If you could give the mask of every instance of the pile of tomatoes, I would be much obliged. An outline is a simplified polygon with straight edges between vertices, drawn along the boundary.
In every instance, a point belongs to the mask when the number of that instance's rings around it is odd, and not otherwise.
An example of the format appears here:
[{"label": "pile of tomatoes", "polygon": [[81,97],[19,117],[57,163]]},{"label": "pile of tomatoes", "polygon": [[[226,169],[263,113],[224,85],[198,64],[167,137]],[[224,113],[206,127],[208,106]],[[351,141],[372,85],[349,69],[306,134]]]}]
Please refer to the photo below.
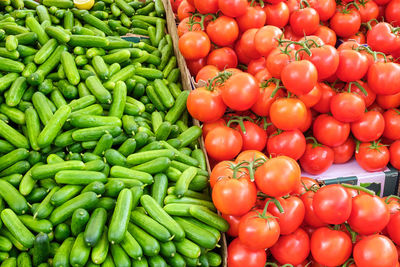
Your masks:
[{"label": "pile of tomatoes", "polygon": [[203,122],[206,149],[214,162],[233,159],[242,151],[250,149],[261,151],[270,156],[284,155],[298,161],[305,172],[315,175],[321,174],[333,164],[344,163],[355,157],[360,166],[369,172],[383,170],[389,162],[400,170],[400,65],[396,62],[400,54],[400,33],[400,0],[344,0],[337,4],[334,0],[267,0],[262,1],[232,0],[171,0],[180,22],[178,27],[180,51],[185,58],[188,66],[198,85],[188,98],[187,107],[193,117]]},{"label": "pile of tomatoes", "polygon": [[381,198],[365,188],[344,184],[334,184],[322,186],[310,178],[302,177],[298,163],[290,157],[280,156],[269,159],[259,151],[250,150],[241,152],[234,161],[222,161],[213,168],[210,178],[213,203],[230,225],[228,235],[233,239],[228,248],[228,267],[298,266],[311,266],[394,267],[399,266],[400,226],[400,202],[397,196]]}]

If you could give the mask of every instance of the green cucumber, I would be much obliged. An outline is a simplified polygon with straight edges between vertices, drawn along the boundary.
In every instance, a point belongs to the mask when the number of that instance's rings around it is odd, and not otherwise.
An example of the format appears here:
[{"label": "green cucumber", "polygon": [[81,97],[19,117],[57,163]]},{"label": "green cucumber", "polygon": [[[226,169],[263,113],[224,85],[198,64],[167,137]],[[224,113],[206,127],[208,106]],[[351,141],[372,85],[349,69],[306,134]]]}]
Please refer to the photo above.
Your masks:
[{"label": "green cucumber", "polygon": [[135,210],[131,212],[131,220],[132,222],[140,227],[158,240],[162,242],[166,242],[170,240],[172,238],[171,234],[166,228],[156,221],[154,220],[150,217],[136,210]]},{"label": "green cucumber", "polygon": [[178,252],[184,256],[194,259],[198,258],[201,254],[201,250],[199,246],[186,238],[181,241],[174,241],[177,251]]},{"label": "green cucumber", "polygon": [[37,266],[42,263],[46,262],[49,258],[50,250],[50,243],[48,235],[45,233],[39,233],[36,237],[34,242],[33,253],[33,266]]},{"label": "green cucumber", "polygon": [[127,231],[124,238],[120,244],[121,246],[129,256],[130,257],[134,259],[139,259],[143,256],[143,252],[141,247],[134,237]]},{"label": "green cucumber", "polygon": [[154,178],[154,183],[152,186],[151,194],[152,196],[160,206],[164,206],[164,199],[167,193],[168,183],[168,178],[165,174],[161,173],[157,174],[156,174]]},{"label": "green cucumber", "polygon": [[56,226],[58,227],[55,228],[54,235],[56,240],[61,243],[69,237],[71,233],[70,228],[70,226],[64,223],[62,223]]},{"label": "green cucumber", "polygon": [[171,160],[167,157],[160,157],[152,160],[133,167],[132,170],[144,172],[151,174],[154,174],[159,173],[164,171],[169,167]]},{"label": "green cucumber", "polygon": [[66,121],[69,116],[71,112],[71,108],[67,105],[64,105],[57,110],[51,118],[49,122],[38,136],[38,146],[42,148],[49,146],[54,140]]},{"label": "green cucumber", "polygon": [[128,226],[129,220],[129,216],[131,211],[132,205],[132,192],[128,189],[123,189],[119,194],[114,212],[111,218],[108,234],[108,239],[112,244],[119,243],[123,240],[126,231]]},{"label": "green cucumber", "polygon": [[175,193],[177,196],[179,198],[183,196],[185,194],[189,187],[189,185],[196,175],[197,173],[197,169],[194,167],[190,167],[184,171],[179,178],[176,184],[175,189]]},{"label": "green cucumber", "polygon": [[13,235],[23,246],[28,248],[32,248],[34,243],[35,238],[33,234],[28,230],[20,220],[13,210],[9,209],[4,209],[1,213],[1,218],[4,224],[7,228]]},{"label": "green cucumber", "polygon": [[91,259],[94,263],[98,264],[102,264],[105,260],[106,262],[107,255],[109,248],[109,242],[107,236],[108,229],[105,226],[104,229],[99,240],[93,248],[92,251],[91,255]]},{"label": "green cucumber", "polygon": [[59,187],[54,187],[47,195],[39,205],[37,209],[33,212],[35,218],[43,219],[48,217],[50,215],[54,208],[51,204],[50,202],[51,198],[54,194],[56,192],[59,190]]},{"label": "green cucumber", "polygon": [[104,37],[100,36],[84,35],[71,35],[68,45],[75,47],[79,46],[80,47],[96,47],[103,48],[107,47],[110,43],[108,39]]},{"label": "green cucumber", "polygon": [[116,126],[99,126],[97,127],[85,128],[77,130],[72,133],[72,138],[76,141],[96,141],[100,139],[105,133],[109,133],[114,137],[119,135],[122,131],[120,127]]},{"label": "green cucumber", "polygon": [[120,81],[118,81],[115,85],[115,87],[113,91],[113,98],[109,112],[109,116],[117,117],[118,118],[122,118],[123,112],[124,114],[126,100],[127,96],[127,88],[124,82]]},{"label": "green cucumber", "polygon": [[71,233],[75,236],[76,236],[81,233],[82,233],[86,225],[89,220],[89,214],[85,209],[79,208],[73,212],[71,220]]},{"label": "green cucumber", "polygon": [[85,265],[89,259],[91,249],[85,244],[84,237],[84,233],[80,233],[75,240],[70,252],[70,262],[71,266],[85,266]]},{"label": "green cucumber", "polygon": [[164,203],[166,204],[177,203],[183,203],[197,205],[203,206],[215,211],[215,207],[213,203],[210,201],[203,200],[189,197],[183,197],[179,198],[173,195],[169,195],[164,199]]},{"label": "green cucumber", "polygon": [[125,267],[130,267],[131,265],[131,261],[128,255],[120,245],[116,244],[112,244],[110,248],[111,254],[113,258],[114,262],[116,266]]},{"label": "green cucumber", "polygon": [[31,230],[38,233],[42,232],[45,233],[50,233],[52,230],[52,224],[47,220],[38,220],[29,215],[20,215],[18,217],[25,226]]},{"label": "green cucumber", "polygon": [[62,205],[65,202],[71,199],[80,193],[82,189],[82,186],[78,185],[66,185],[53,194],[50,200],[51,204],[57,207],[58,206]]},{"label": "green cucumber", "polygon": [[33,266],[32,263],[31,257],[27,252],[23,252],[19,254],[17,258],[17,266],[24,266],[29,267]]},{"label": "green cucumber", "polygon": [[211,233],[205,229],[202,228],[195,224],[191,223],[191,222],[179,217],[173,217],[184,230],[187,238],[192,241],[204,248],[211,249],[215,248],[218,242],[218,239]]},{"label": "green cucumber", "polygon": [[113,166],[110,171],[111,177],[125,178],[138,180],[144,183],[149,184],[153,183],[153,178],[150,174],[143,172],[134,170],[120,166]]},{"label": "green cucumber", "polygon": [[147,256],[154,256],[158,254],[160,250],[160,245],[158,241],[153,237],[137,226],[131,223],[129,223],[128,228],[129,233],[135,238],[142,248],[143,250],[143,254]]},{"label": "green cucumber", "polygon": [[84,239],[86,243],[89,247],[94,247],[100,240],[105,227],[105,225],[107,218],[107,213],[105,209],[103,208],[98,208],[93,211],[93,212],[86,226],[86,228],[84,234]]},{"label": "green cucumber", "polygon": [[92,58],[92,65],[94,68],[97,74],[100,78],[102,80],[108,80],[109,76],[109,71],[108,67],[101,56],[96,56]]},{"label": "green cucumber", "polygon": [[105,187],[104,183],[95,181],[89,184],[81,191],[82,193],[89,192],[95,192],[95,193],[100,195],[104,193],[105,191]]},{"label": "green cucumber", "polygon": [[229,228],[229,223],[224,219],[217,214],[204,207],[194,205],[194,206],[190,208],[190,214],[194,217],[203,222],[213,227],[214,227],[222,232],[226,232]]},{"label": "green cucumber", "polygon": [[113,141],[113,136],[110,134],[107,133],[103,135],[97,143],[93,151],[93,153],[97,155],[101,155],[105,153],[103,152],[112,147]]},{"label": "green cucumber", "polygon": [[107,180],[106,175],[101,172],[92,171],[80,170],[62,170],[64,171],[59,171],[55,176],[55,181],[59,184],[81,185],[86,185],[96,181],[101,182],[107,182]]},{"label": "green cucumber", "polygon": [[3,198],[10,208],[18,214],[23,214],[27,212],[28,210],[28,204],[24,197],[21,194],[17,189],[5,180],[0,180],[0,196]]},{"label": "green cucumber", "polygon": [[90,76],[86,81],[86,85],[92,94],[96,97],[99,102],[104,104],[108,103],[108,104],[112,102],[112,97],[109,91],[105,89],[100,80],[95,76]]},{"label": "green cucumber", "polygon": [[80,81],[80,76],[78,70],[76,66],[74,57],[69,53],[70,52],[65,51],[61,54],[61,60],[64,71],[69,82],[73,85],[78,85]]},{"label": "green cucumber", "polygon": [[82,170],[85,166],[83,162],[81,161],[74,161],[70,161],[62,162],[54,164],[51,164],[51,166],[49,169],[49,165],[44,165],[38,166],[32,169],[32,178],[36,180],[49,178],[53,178],[56,173],[62,170]]}]

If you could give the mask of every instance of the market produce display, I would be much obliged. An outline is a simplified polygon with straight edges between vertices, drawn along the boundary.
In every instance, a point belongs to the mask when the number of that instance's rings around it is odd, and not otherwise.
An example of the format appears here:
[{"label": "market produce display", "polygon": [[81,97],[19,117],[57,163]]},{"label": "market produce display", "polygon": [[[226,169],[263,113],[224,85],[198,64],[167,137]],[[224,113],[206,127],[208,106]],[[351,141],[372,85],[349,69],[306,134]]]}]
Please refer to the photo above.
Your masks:
[{"label": "market produce display", "polygon": [[[161,1],[77,1],[63,0],[44,0],[40,3],[30,0],[1,1],[0,26],[0,218],[0,261],[2,267],[27,266],[219,266],[222,262],[218,243],[230,224],[217,214],[209,193],[206,158],[197,141],[203,132],[200,127],[191,125],[185,103],[190,92],[181,89],[180,74],[174,54],[171,36],[165,33],[165,11]],[[137,44],[119,38],[126,33],[137,33],[149,36]]]},{"label": "market produce display", "polygon": [[178,17],[179,48],[198,87],[189,95],[187,106],[191,115],[204,123],[205,145],[209,156],[216,161],[233,159],[241,151],[252,149],[262,151],[271,156],[284,155],[299,161],[301,168],[308,173],[314,175],[322,174],[333,164],[345,163],[354,156],[359,165],[367,171],[381,171],[389,164],[400,169],[399,147],[400,99],[400,66],[397,62],[400,52],[400,38],[397,27],[400,20],[399,1],[342,1],[338,4],[333,0],[314,1],[298,0],[281,1],[211,0],[171,0]]}]

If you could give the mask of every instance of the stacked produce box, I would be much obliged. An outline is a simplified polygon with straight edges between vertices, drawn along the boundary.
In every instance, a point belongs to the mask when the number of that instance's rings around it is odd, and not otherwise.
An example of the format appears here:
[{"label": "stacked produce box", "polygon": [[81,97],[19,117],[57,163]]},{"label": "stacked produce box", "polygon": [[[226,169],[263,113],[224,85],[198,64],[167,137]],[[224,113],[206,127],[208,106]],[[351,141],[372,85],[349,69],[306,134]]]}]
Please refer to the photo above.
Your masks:
[{"label": "stacked produce box", "polygon": [[[223,232],[228,230],[229,224],[217,214],[209,195],[207,161],[198,141],[203,131],[198,125],[193,125],[186,109],[186,102],[189,92],[182,88],[171,36],[166,34],[165,5],[160,1],[95,1],[45,0],[39,3],[31,0],[1,1],[0,26],[0,179],[0,266],[219,266],[226,263],[220,253],[225,249]],[[136,44],[118,37],[127,34],[148,36]]]}]

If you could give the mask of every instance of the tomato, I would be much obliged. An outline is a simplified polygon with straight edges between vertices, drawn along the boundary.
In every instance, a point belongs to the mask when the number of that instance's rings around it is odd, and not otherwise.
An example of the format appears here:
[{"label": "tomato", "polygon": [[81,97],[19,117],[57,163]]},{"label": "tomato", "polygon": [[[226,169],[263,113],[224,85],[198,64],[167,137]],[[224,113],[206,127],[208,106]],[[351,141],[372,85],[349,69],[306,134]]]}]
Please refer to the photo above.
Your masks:
[{"label": "tomato", "polygon": [[218,3],[219,8],[222,13],[227,16],[232,17],[237,17],[241,16],[246,13],[247,7],[248,5],[247,0],[219,0]]},{"label": "tomato", "polygon": [[305,7],[307,8],[300,9],[295,11],[291,13],[289,21],[293,31],[296,35],[304,36],[305,35],[310,35],[312,34],[318,29],[320,20],[318,12],[313,8],[309,7]]},{"label": "tomato", "polygon": [[339,54],[333,46],[328,45],[324,45],[324,46],[312,48],[310,49],[311,53],[311,56],[305,53],[302,58],[308,60],[313,63],[317,70],[318,74],[318,79],[323,80],[335,74],[339,65]]},{"label": "tomato", "polygon": [[308,191],[303,194],[300,197],[304,204],[305,208],[305,212],[304,223],[312,227],[321,227],[327,225],[321,221],[321,220],[315,213],[313,205],[313,198],[315,194],[316,193],[312,191]]},{"label": "tomato", "polygon": [[308,256],[310,252],[310,240],[308,235],[303,229],[299,228],[294,232],[289,235],[281,236],[278,241],[270,250],[273,256],[279,263],[284,264],[289,264],[296,265],[302,263]]},{"label": "tomato", "polygon": [[302,132],[298,130],[292,130],[290,131],[276,132],[271,135],[268,140],[267,146],[267,150],[270,155],[274,157],[282,155],[290,157],[294,159],[294,160],[298,160],[304,153],[306,146],[306,141],[304,136]]},{"label": "tomato", "polygon": [[317,189],[319,188],[319,186],[318,182],[314,179],[307,177],[301,177],[301,183],[298,188],[295,189],[292,193],[292,194],[301,196],[302,195],[312,188]]},{"label": "tomato", "polygon": [[306,94],[298,96],[300,100],[304,103],[307,108],[309,108],[317,104],[320,100],[322,96],[321,88],[319,83],[317,83],[317,84],[311,91]]},{"label": "tomato", "polygon": [[306,121],[305,122],[302,126],[298,128],[301,132],[305,133],[311,126],[313,118],[313,111],[312,111],[309,109],[307,109]]},{"label": "tomato", "polygon": [[266,66],[269,72],[271,73],[272,77],[280,79],[281,77],[281,73],[283,69],[286,65],[290,63],[292,57],[293,59],[295,55],[295,50],[289,48],[287,54],[283,53],[282,53],[280,48],[276,48],[271,51],[266,59]]},{"label": "tomato", "polygon": [[228,47],[225,47],[217,49],[214,50],[208,55],[207,60],[207,65],[213,65],[217,67],[221,71],[227,68],[233,68],[237,67],[238,61],[235,51],[232,48]]},{"label": "tomato", "polygon": [[253,161],[260,158],[265,160],[266,161],[268,159],[266,155],[259,151],[255,150],[247,150],[242,152],[237,156],[236,161],[236,163],[240,163],[244,161]]},{"label": "tomato", "polygon": [[229,224],[229,229],[226,233],[230,236],[233,237],[237,237],[238,235],[239,229],[239,225],[241,217],[231,215],[227,215],[223,214],[221,215]]},{"label": "tomato", "polygon": [[392,32],[394,28],[390,24],[383,22],[373,25],[372,29],[368,31],[367,38],[367,42],[370,47],[375,51],[383,52],[387,54],[400,49],[400,38],[397,34]]},{"label": "tomato", "polygon": [[194,11],[195,13],[195,7],[188,3],[188,1],[184,0],[179,5],[179,6],[177,10],[177,14],[179,21],[181,21],[191,16]]},{"label": "tomato", "polygon": [[390,23],[394,26],[396,27],[400,26],[400,1],[398,0],[391,0],[393,1],[387,0],[386,3],[389,2],[389,3],[386,7],[385,11],[385,15],[386,21]]},{"label": "tomato", "polygon": [[229,244],[228,249],[228,255],[227,262],[230,267],[240,267],[244,266],[253,267],[264,267],[265,263],[266,263],[267,257],[265,250],[261,249],[257,250],[253,250],[249,248],[245,245],[240,242],[239,238],[236,238]]},{"label": "tomato", "polygon": [[377,143],[362,143],[359,148],[358,153],[356,150],[355,156],[356,160],[361,167],[366,170],[371,172],[376,171],[380,171],[384,169],[389,162],[389,152],[386,146],[381,145],[378,141]]},{"label": "tomato", "polygon": [[211,44],[207,34],[201,31],[191,31],[193,32],[188,32],[183,35],[179,40],[179,49],[185,59],[194,60],[202,58],[208,55],[211,47]]},{"label": "tomato", "polygon": [[361,18],[360,14],[357,10],[353,9],[347,10],[343,9],[335,12],[333,16],[330,21],[330,27],[335,31],[338,36],[343,37],[348,37],[353,35],[357,33],[359,30],[361,26]]},{"label": "tomato", "polygon": [[259,6],[248,6],[245,14],[241,16],[236,18],[240,31],[243,32],[249,29],[256,28],[260,28],[264,26],[266,21],[266,15],[264,9]]},{"label": "tomato", "polygon": [[248,121],[244,121],[243,123],[245,131],[244,132],[240,125],[239,124],[236,128],[240,133],[242,137],[243,142],[242,151],[249,150],[253,150],[262,151],[264,148],[267,142],[267,135],[266,131],[253,122]]},{"label": "tomato", "polygon": [[332,114],[334,118],[342,122],[354,122],[358,121],[363,118],[366,107],[364,100],[362,97],[355,93],[343,92],[336,95],[332,97],[330,105],[330,109]]},{"label": "tomato", "polygon": [[364,238],[358,242],[354,247],[353,257],[357,266],[362,267],[388,267],[397,266],[398,260],[398,255],[397,250],[395,246],[391,240],[383,235],[376,234]]},{"label": "tomato", "polygon": [[320,25],[316,32],[315,31],[314,35],[320,37],[323,42],[327,45],[335,46],[337,41],[336,34],[333,30],[326,26]]},{"label": "tomato", "polygon": [[322,222],[329,224],[341,224],[347,221],[350,215],[352,207],[352,200],[343,186],[338,184],[332,184],[320,188],[315,194],[313,200],[313,205],[316,215],[320,218]]},{"label": "tomato", "polygon": [[276,206],[274,202],[269,203],[268,211],[271,215],[276,217],[279,223],[281,235],[286,235],[291,234],[299,228],[303,221],[305,214],[305,208],[303,203],[301,199],[295,196],[291,196],[287,198],[277,198],[277,199],[281,205],[284,212],[280,213],[279,209]]},{"label": "tomato", "polygon": [[[264,69],[263,69],[259,71],[254,75],[257,80],[262,83],[263,82],[268,80],[273,77],[271,75],[269,72],[265,67]],[[251,63],[252,62],[248,63],[251,64]]]},{"label": "tomato", "polygon": [[218,0],[194,0],[194,5],[198,12],[202,14],[215,13],[218,11]]},{"label": "tomato", "polygon": [[193,60],[187,60],[186,62],[189,70],[192,76],[196,76],[201,69],[205,66],[206,66],[206,58],[199,58],[201,59]]},{"label": "tomato", "polygon": [[400,93],[396,93],[398,94],[388,95],[377,95],[376,102],[382,109],[386,109],[397,108],[399,105],[400,107]]},{"label": "tomato", "polygon": [[376,98],[376,94],[370,88],[367,83],[360,80],[356,82],[362,87],[363,87],[367,94],[363,93],[358,86],[357,86],[353,83],[351,83],[350,87],[350,91],[359,95],[363,98],[366,106],[367,107],[371,106],[374,102]]},{"label": "tomato", "polygon": [[257,169],[255,173],[255,181],[258,187],[261,191],[269,196],[276,197],[280,197],[288,194],[298,187],[300,181],[301,175],[301,171],[299,166],[296,161],[288,157],[284,156],[279,156],[269,160],[259,167]]},{"label": "tomato", "polygon": [[330,19],[335,13],[336,7],[336,2],[333,0],[313,0],[309,2],[312,8],[313,7],[318,13],[321,21],[326,21]]},{"label": "tomato", "polygon": [[246,50],[247,48],[241,44],[240,40],[236,42],[235,46],[234,50],[235,49],[238,59],[239,62],[243,64],[248,65],[252,59],[256,59],[254,58],[249,58],[246,53]]},{"label": "tomato", "polygon": [[242,142],[243,144],[242,138],[239,132],[226,126],[222,126],[214,129],[207,134],[205,141],[205,147],[209,155],[213,158],[217,160],[227,160],[232,159],[241,151],[242,147]]},{"label": "tomato", "polygon": [[280,98],[271,104],[270,111],[270,117],[271,121],[278,129],[285,130],[294,130],[299,128],[306,122],[307,116],[307,108],[301,100],[293,98]]},{"label": "tomato", "polygon": [[257,52],[263,56],[267,57],[271,51],[275,48],[277,48],[279,44],[278,40],[282,37],[283,33],[282,30],[275,26],[268,26],[270,25],[262,27],[258,29],[254,37],[254,42]]},{"label": "tomato", "polygon": [[346,141],[349,135],[350,131],[350,126],[348,123],[344,123],[337,120],[333,117],[327,114],[321,114],[315,119],[313,127],[313,133],[315,138],[321,143],[328,146],[333,147],[341,145]]},{"label": "tomato", "polygon": [[364,33],[362,32],[357,32],[357,33],[349,37],[343,39],[344,41],[348,41],[351,40],[355,41],[360,44],[365,44],[366,42],[366,38]]},{"label": "tomato", "polygon": [[352,199],[352,211],[350,216],[348,220],[351,229],[362,235],[369,235],[374,233],[379,232],[385,228],[389,221],[390,215],[388,207],[385,203],[380,197],[376,196],[372,196],[368,194],[362,194],[357,196]]},{"label": "tomato", "polygon": [[293,41],[297,41],[301,39],[303,36],[296,35],[292,30],[291,26],[290,25],[286,25],[288,26],[285,26],[284,31],[283,31],[285,35],[285,39]]},{"label": "tomato", "polygon": [[332,149],[334,153],[334,163],[336,164],[340,164],[348,162],[353,156],[354,155],[355,147],[355,141],[352,139],[354,138],[349,137],[346,141],[346,142],[339,146],[333,147]]},{"label": "tomato", "polygon": [[328,169],[333,163],[334,157],[334,153],[332,149],[328,147],[323,145],[319,145],[315,146],[315,145],[310,143],[306,145],[305,152],[299,161],[301,166],[303,170],[310,174],[317,175],[322,173]]},{"label": "tomato", "polygon": [[275,244],[279,238],[280,233],[280,229],[279,225],[277,221],[271,214],[267,212],[264,215],[263,210],[259,209],[260,210],[251,211],[242,217],[239,224],[239,240],[245,245],[252,249],[264,249],[269,248]]},{"label": "tomato", "polygon": [[183,1],[184,0],[170,0],[170,2],[174,12],[177,12],[178,8]]},{"label": "tomato", "polygon": [[237,23],[235,19],[225,16],[220,16],[215,20],[210,22],[206,27],[206,31],[209,36],[210,40],[214,43],[220,46],[228,46],[234,43],[237,39],[239,35],[239,28]]},{"label": "tomato", "polygon": [[254,76],[259,72],[263,70],[267,70],[266,69],[265,63],[266,65],[265,57],[260,57],[260,58],[252,60],[250,62],[247,67],[246,73],[247,72]]},{"label": "tomato", "polygon": [[257,80],[250,74],[246,73],[238,73],[231,76],[225,83],[222,90],[221,95],[224,102],[227,106],[234,110],[241,111],[247,110],[253,106],[256,102],[260,92]]},{"label": "tomato", "polygon": [[396,140],[400,139],[400,110],[398,109],[391,109],[386,111],[383,115],[385,123],[385,130],[384,128],[383,136],[387,138],[392,140]]},{"label": "tomato", "polygon": [[347,41],[346,41],[339,45],[340,46],[336,49],[339,51],[344,50],[351,50],[355,49],[361,45],[356,41],[354,40],[349,40]]},{"label": "tomato", "polygon": [[312,108],[318,112],[321,113],[328,113],[330,110],[330,103],[332,98],[336,93],[334,89],[328,85],[324,83],[320,83],[318,84],[321,90],[321,97],[318,103],[313,106]]},{"label": "tomato", "polygon": [[368,61],[366,56],[354,50],[346,50],[348,49],[339,51],[339,65],[336,74],[339,79],[345,82],[357,81],[364,77],[368,70]]},{"label": "tomato", "polygon": [[359,11],[361,18],[361,22],[364,23],[368,22],[373,19],[377,19],[379,14],[379,8],[376,2],[374,1],[361,1],[363,3],[360,3],[360,1],[357,1],[357,3],[359,6]]},{"label": "tomato", "polygon": [[311,253],[315,261],[321,264],[328,266],[335,266],[342,265],[350,256],[352,252],[352,243],[350,237],[345,233],[341,231],[336,230],[332,230],[327,227],[321,227],[314,232],[311,237],[310,245],[311,249]]},{"label": "tomato", "polygon": [[[236,165],[234,161],[221,161],[215,165],[211,172],[210,177],[210,185],[212,189],[216,183],[221,179],[225,177],[233,178]],[[239,170],[238,170],[236,174],[237,178],[241,177],[242,178],[246,176],[247,175],[246,173]]]},{"label": "tomato", "polygon": [[390,162],[394,168],[395,167],[396,169],[400,169],[400,140],[398,140],[391,144],[391,145],[389,149],[390,155]]},{"label": "tomato", "polygon": [[300,7],[300,0],[287,0],[287,3],[286,3],[288,6],[290,13],[291,13],[299,9]]},{"label": "tomato", "polygon": [[296,95],[301,95],[309,93],[316,85],[318,80],[318,73],[316,68],[310,61],[306,60],[301,60],[299,61],[293,61],[288,64],[282,69],[281,76],[282,81],[287,90],[292,93]]},{"label": "tomato", "polygon": [[269,25],[275,26],[279,28],[283,28],[284,27],[288,24],[289,20],[289,15],[290,15],[288,7],[284,1],[275,4],[269,5],[265,5],[264,10],[266,14],[266,24]]},{"label": "tomato", "polygon": [[396,63],[390,62],[385,63],[377,62],[372,65],[369,69],[368,74],[368,83],[370,87],[375,93],[383,95],[391,95],[395,94],[400,93],[400,84],[397,82],[400,78],[400,65]]},{"label": "tomato", "polygon": [[219,71],[218,68],[212,65],[207,65],[205,66],[199,70],[196,76],[196,82],[198,82],[201,80],[205,81],[206,82],[210,79],[211,79],[218,75]]},{"label": "tomato", "polygon": [[256,47],[255,36],[258,30],[259,29],[249,29],[243,33],[238,44],[242,47],[245,57],[246,55],[249,59],[249,60],[253,59],[257,59],[262,56],[257,50]]},{"label": "tomato", "polygon": [[204,87],[200,87],[196,89],[191,91],[188,97],[187,102],[187,107],[189,112],[191,116],[203,122],[209,122],[217,120],[222,117],[226,110],[226,106],[222,100],[220,93],[216,90],[211,91]]},{"label": "tomato", "polygon": [[390,220],[387,226],[387,229],[389,236],[393,242],[394,241],[396,244],[400,244],[400,213],[398,212],[393,215],[392,215]]},{"label": "tomato", "polygon": [[212,122],[204,122],[202,128],[202,133],[204,139],[210,131],[215,128],[221,126],[225,126],[226,124],[225,120],[222,118],[221,118],[217,120]]},{"label": "tomato", "polygon": [[[191,17],[186,17],[178,24],[177,31],[179,37],[180,37],[185,33],[189,31],[201,31],[201,27],[200,24],[195,24],[191,25],[190,22]],[[197,17],[192,17],[193,21],[198,22],[200,22],[201,19]]]},{"label": "tomato", "polygon": [[271,83],[266,87],[264,88],[260,87],[260,91],[259,96],[257,100],[253,106],[252,105],[251,110],[255,113],[260,116],[268,116],[269,114],[271,104],[279,97],[283,96],[283,94],[282,90],[278,90],[274,97],[271,97],[271,93],[272,94],[276,87],[273,83]]},{"label": "tomato", "polygon": [[381,137],[384,131],[385,127],[385,122],[384,118],[380,112],[374,111],[369,111],[363,114],[362,119],[358,121],[351,124],[351,130],[356,139],[362,142],[368,142],[372,141],[377,140]]}]

